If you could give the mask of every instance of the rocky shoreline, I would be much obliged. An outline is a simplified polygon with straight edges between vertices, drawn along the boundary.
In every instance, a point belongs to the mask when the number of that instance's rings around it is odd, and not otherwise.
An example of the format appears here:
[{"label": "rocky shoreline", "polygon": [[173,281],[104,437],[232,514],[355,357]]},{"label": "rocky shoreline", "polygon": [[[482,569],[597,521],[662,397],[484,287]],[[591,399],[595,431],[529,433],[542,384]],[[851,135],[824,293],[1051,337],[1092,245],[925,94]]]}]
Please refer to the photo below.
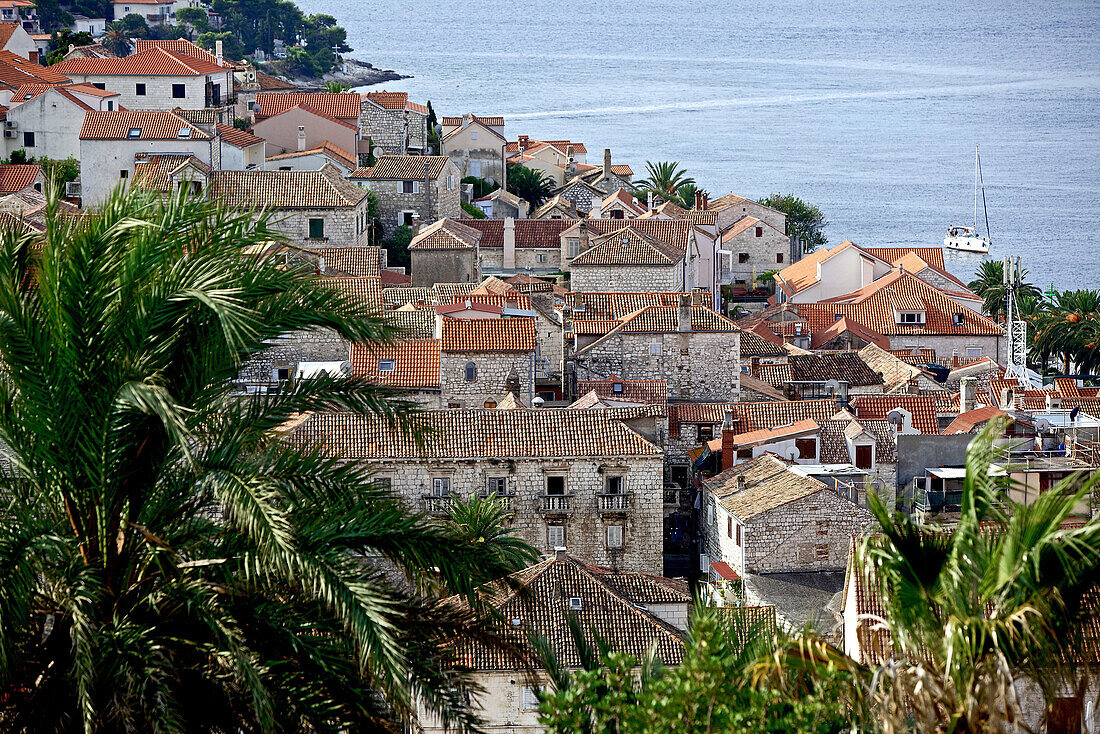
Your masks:
[{"label": "rocky shoreline", "polygon": [[345,57],[344,64],[346,71],[336,71],[325,74],[321,77],[297,78],[291,77],[287,80],[306,91],[320,90],[327,83],[333,81],[345,84],[352,88],[375,85],[389,81],[410,78],[410,75],[404,75],[391,70],[378,69],[369,63]]}]

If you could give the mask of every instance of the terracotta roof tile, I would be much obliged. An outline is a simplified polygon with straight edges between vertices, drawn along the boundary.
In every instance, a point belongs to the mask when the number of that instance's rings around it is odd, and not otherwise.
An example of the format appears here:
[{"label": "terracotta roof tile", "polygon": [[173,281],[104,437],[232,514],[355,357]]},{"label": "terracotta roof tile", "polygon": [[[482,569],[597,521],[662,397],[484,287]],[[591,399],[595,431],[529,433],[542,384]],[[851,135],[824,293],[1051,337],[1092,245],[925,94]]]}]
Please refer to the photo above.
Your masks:
[{"label": "terracotta roof tile", "polygon": [[[163,111],[148,111],[117,110],[113,111],[87,111],[80,135],[81,140],[209,140],[211,136],[173,112]],[[130,134],[136,130],[136,134]]]},{"label": "terracotta roof tile", "polygon": [[135,162],[133,185],[146,191],[167,192],[171,190],[171,175],[185,165],[193,165],[201,174],[208,175],[211,167],[192,155],[151,155],[143,160]]},{"label": "terracotta roof tile", "polygon": [[329,117],[358,125],[361,105],[361,95],[350,93],[307,92],[259,92],[256,97],[255,113],[257,121],[268,118],[300,105],[305,105]]},{"label": "terracotta roof tile", "polygon": [[467,319],[444,319],[442,323],[442,350],[446,352],[524,352],[536,350],[534,319],[522,317],[513,318]]},{"label": "terracotta roof tile", "polygon": [[330,166],[317,171],[212,171],[210,181],[210,194],[212,198],[218,198],[229,206],[243,208],[305,209],[318,208],[340,208],[356,206],[368,196],[366,192],[340,176],[334,167]]},{"label": "terracotta roof tile", "polygon": [[264,142],[264,138],[255,135],[247,131],[241,130],[235,127],[217,123],[215,127],[222,140],[238,148],[243,148]]},{"label": "terracotta roof tile", "polygon": [[724,403],[670,403],[668,407],[670,436],[679,438],[681,423],[718,425],[722,423],[727,409],[733,413],[735,431],[744,432],[783,425],[806,419],[821,421],[828,419],[837,412],[835,399],[817,400],[775,401]]},{"label": "terracotta roof tile", "polygon": [[[135,53],[157,48],[170,52],[180,54],[204,61],[215,66],[219,66],[216,54],[204,49],[188,40],[182,39],[135,39],[134,46]],[[226,69],[244,68],[227,61],[223,58],[220,67]]]},{"label": "terracotta roof tile", "polygon": [[929,265],[941,270],[945,269],[945,266],[942,247],[862,247],[863,250],[885,261],[893,264],[909,255],[915,255]]},{"label": "terracotta roof tile", "polygon": [[681,295],[690,295],[693,305],[706,305],[710,303],[710,295],[704,292],[679,293],[673,292],[593,292],[568,292],[565,297],[565,303],[570,307],[575,319],[604,319],[617,320],[622,319],[648,306],[678,306]]},{"label": "terracotta roof tile", "polygon": [[[561,219],[519,219],[514,221],[515,227],[515,243],[517,248],[531,248],[554,249],[560,248],[561,242],[560,234],[566,229],[576,224],[577,220]],[[484,219],[461,219],[461,223],[469,228],[476,229],[482,233],[479,248],[503,248],[504,240],[504,219]]]},{"label": "terracotta roof tile", "polygon": [[0,49],[0,84],[13,90],[25,84],[39,83],[50,84],[65,84],[71,82],[70,78],[59,71],[56,65],[48,67],[41,66],[9,51]]},{"label": "terracotta roof tile", "polygon": [[645,235],[631,226],[627,226],[596,238],[592,240],[591,247],[570,260],[570,268],[589,266],[608,267],[654,266],[671,267],[683,260],[684,252],[665,243]]},{"label": "terracotta roof tile", "polygon": [[380,278],[376,276],[347,277],[340,276],[338,277],[325,277],[322,282],[326,285],[335,289],[355,300],[378,311],[382,311]]},{"label": "terracotta roof tile", "polygon": [[577,380],[577,394],[585,394],[593,391],[600,397],[618,401],[633,402],[648,404],[666,404],[668,395],[668,385],[666,380],[626,380],[613,374],[606,379],[602,380]]},{"label": "terracotta roof tile", "polygon": [[883,384],[883,377],[873,370],[854,352],[826,353],[811,355],[791,355],[788,360],[792,367],[791,380],[817,382],[830,380],[847,381],[850,387],[865,387]]},{"label": "terracotta roof tile", "polygon": [[[635,219],[630,221],[630,228],[644,236],[675,248],[681,252],[691,252],[694,248],[693,244],[696,230],[695,223],[686,219]],[[612,220],[593,219],[584,221],[594,239],[624,227],[622,220]]]},{"label": "terracotta roof tile", "polygon": [[942,434],[947,435],[973,433],[975,429],[995,417],[1009,415],[1004,411],[992,405],[982,407],[974,410],[961,413],[943,430]]},{"label": "terracotta roof tile", "polygon": [[348,246],[346,247],[327,247],[311,248],[310,252],[320,258],[324,258],[324,275],[343,275],[355,277],[380,276],[381,249],[376,246]]},{"label": "terracotta roof tile", "polygon": [[[503,127],[505,123],[503,116],[483,116],[473,115],[473,120],[478,122],[488,127]],[[442,118],[441,123],[444,127],[461,126],[464,120],[464,116],[446,116]]]},{"label": "terracotta roof tile", "polygon": [[409,243],[408,250],[467,250],[477,248],[481,233],[455,220],[449,219],[441,219],[420,231]]},{"label": "terracotta roof tile", "polygon": [[440,340],[428,338],[404,341],[389,345],[374,345],[352,344],[351,357],[354,375],[368,377],[386,385],[404,388],[438,389],[440,385]]},{"label": "terracotta roof tile", "polygon": [[369,168],[359,168],[349,176],[354,179],[375,180],[413,180],[424,181],[427,176],[434,180],[439,178],[449,160],[448,156],[383,155],[378,158],[375,165]]},{"label": "terracotta roof tile", "polygon": [[886,395],[869,395],[855,396],[852,401],[856,417],[861,420],[866,419],[886,420],[888,412],[900,407],[911,414],[913,427],[924,434],[939,434],[936,416],[936,406],[932,395],[888,394]]},{"label": "terracotta roof tile", "polygon": [[37,178],[42,174],[42,166],[35,164],[5,164],[0,166],[0,194],[8,194],[20,191],[32,185]]},{"label": "terracotta roof tile", "polygon": [[326,140],[319,145],[311,149],[302,151],[293,151],[270,156],[265,159],[269,161],[291,159],[304,156],[323,154],[321,155],[327,155],[351,169],[355,169],[358,162],[351,154],[339,147]]},{"label": "terracotta roof tile", "polygon": [[408,304],[436,305],[437,301],[435,293],[432,288],[424,287],[403,286],[383,289],[382,295],[383,301],[387,308],[394,308]]},{"label": "terracotta roof tile", "polygon": [[227,71],[227,69],[211,62],[184,54],[157,48],[151,48],[123,58],[73,58],[59,62],[50,68],[64,74],[109,76],[113,75],[160,76],[200,76]]},{"label": "terracotta roof tile", "polygon": [[745,521],[789,503],[825,491],[832,491],[827,485],[811,477],[806,477],[791,471],[787,463],[772,454],[765,454],[755,459],[738,464],[712,478],[704,480],[704,487],[713,494],[724,508],[739,519]]},{"label": "terracotta roof tile", "polygon": [[435,324],[435,314],[433,310],[408,308],[386,311],[386,319],[403,330],[407,339],[428,339],[433,337]]}]

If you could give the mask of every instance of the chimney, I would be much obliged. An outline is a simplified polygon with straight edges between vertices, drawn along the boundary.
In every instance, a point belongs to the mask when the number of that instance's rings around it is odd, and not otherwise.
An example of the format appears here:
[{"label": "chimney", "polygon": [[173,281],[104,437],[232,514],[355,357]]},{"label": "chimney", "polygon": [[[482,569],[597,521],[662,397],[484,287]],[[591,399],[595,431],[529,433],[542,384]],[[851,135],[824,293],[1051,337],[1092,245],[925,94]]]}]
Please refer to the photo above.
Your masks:
[{"label": "chimney", "polygon": [[757,356],[751,356],[750,359],[750,373],[752,377],[760,378],[760,358]]},{"label": "chimney", "polygon": [[511,216],[504,219],[503,230],[503,268],[506,270],[514,270],[516,266],[515,220]]},{"label": "chimney", "polygon": [[652,191],[647,192],[647,210],[653,210],[653,200],[654,196]]},{"label": "chimney", "polygon": [[709,201],[709,195],[705,191],[701,193],[701,210],[708,211]]},{"label": "chimney", "polygon": [[610,179],[611,175],[611,152],[609,148],[605,148],[603,152],[603,179]]},{"label": "chimney", "polygon": [[297,151],[302,152],[306,150],[306,134],[304,125],[299,125],[297,135]]},{"label": "chimney", "polygon": [[975,409],[975,392],[976,378],[972,377],[963,377],[960,382],[960,412],[968,412]]},{"label": "chimney", "polygon": [[555,560],[560,561],[566,560],[567,556],[567,549],[563,546],[555,547]]},{"label": "chimney", "polygon": [[215,44],[216,63],[220,66],[223,64],[223,42],[219,39]]},{"label": "chimney", "polygon": [[700,210],[702,207],[702,192],[697,189],[694,193],[693,208],[696,210]]},{"label": "chimney", "polygon": [[690,294],[681,294],[679,302],[677,328],[678,332],[692,332],[692,311],[691,298]]},{"label": "chimney", "polygon": [[952,366],[955,368],[959,367],[959,358],[957,354],[953,354],[952,358],[953,362]]},{"label": "chimney", "polygon": [[579,248],[578,252],[582,253],[588,250],[590,245],[589,232],[585,219],[581,219],[578,228]]},{"label": "chimney", "polygon": [[519,135],[518,138],[518,147],[519,151],[523,151],[527,149],[528,146],[529,136],[525,135]]},{"label": "chimney", "polygon": [[737,488],[739,492],[745,490],[748,486],[747,477],[743,474],[737,476]]},{"label": "chimney", "polygon": [[324,256],[318,257],[318,270],[319,274],[324,275],[326,272],[326,262]]},{"label": "chimney", "polygon": [[1015,409],[1015,392],[1010,388],[1005,387],[1001,389],[1000,404],[1000,409],[1007,411]]},{"label": "chimney", "polygon": [[736,447],[733,440],[735,433],[733,426],[733,413],[732,409],[726,409],[724,420],[721,426],[721,470],[724,471],[732,467],[734,463],[736,455]]}]

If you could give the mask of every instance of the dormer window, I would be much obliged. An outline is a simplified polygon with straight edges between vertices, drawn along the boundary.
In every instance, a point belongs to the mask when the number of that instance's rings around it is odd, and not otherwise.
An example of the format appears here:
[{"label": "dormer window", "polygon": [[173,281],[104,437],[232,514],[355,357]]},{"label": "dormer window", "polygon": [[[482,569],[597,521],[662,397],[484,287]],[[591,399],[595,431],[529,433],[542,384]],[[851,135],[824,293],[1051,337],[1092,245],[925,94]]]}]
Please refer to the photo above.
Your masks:
[{"label": "dormer window", "polygon": [[130,128],[128,132],[128,138],[138,138],[141,136],[142,130],[141,128]]},{"label": "dormer window", "polygon": [[378,362],[378,372],[393,372],[395,369],[395,360],[391,359],[380,359]]},{"label": "dormer window", "polygon": [[186,139],[191,137],[191,132],[192,132],[190,128],[181,128],[178,133],[178,137],[182,139]]},{"label": "dormer window", "polygon": [[964,323],[965,317],[963,313],[959,312],[953,314],[953,323],[956,325],[961,325]]},{"label": "dormer window", "polygon": [[896,313],[897,324],[925,324],[925,311],[902,311]]},{"label": "dormer window", "polygon": [[613,383],[612,388],[612,392],[615,394],[623,394],[623,383]]}]

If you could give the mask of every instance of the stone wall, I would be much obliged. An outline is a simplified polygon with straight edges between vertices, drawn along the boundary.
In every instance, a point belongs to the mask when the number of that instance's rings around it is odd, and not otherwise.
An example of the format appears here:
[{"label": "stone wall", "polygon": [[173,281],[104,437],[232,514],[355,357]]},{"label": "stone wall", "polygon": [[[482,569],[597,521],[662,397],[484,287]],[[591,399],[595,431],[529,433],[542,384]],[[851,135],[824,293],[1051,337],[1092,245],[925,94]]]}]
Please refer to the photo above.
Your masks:
[{"label": "stone wall", "polygon": [[573,203],[580,212],[590,212],[595,204],[598,203],[597,194],[589,187],[581,183],[574,183],[563,189],[560,194],[563,198]]},{"label": "stone wall", "polygon": [[410,251],[412,285],[430,287],[437,283],[476,283],[480,281],[478,250],[475,248],[456,250],[420,249],[414,248]]},{"label": "stone wall", "polygon": [[832,490],[826,490],[776,508],[751,518],[745,525],[743,540],[745,547],[745,571],[751,573],[790,572],[804,572],[828,570],[841,570],[846,567],[850,538],[873,527],[875,523],[869,511],[836,495]]},{"label": "stone wall", "polygon": [[[732,282],[739,283],[750,283],[754,272],[758,277],[765,272],[784,268],[790,264],[789,257],[790,244],[788,238],[782,232],[769,226],[761,225],[762,237],[755,237],[756,228],[752,227],[724,242],[721,248],[731,252],[730,267]],[[740,263],[742,253],[748,256],[746,262]],[[777,262],[777,255],[782,255],[783,263]]]},{"label": "stone wall", "polygon": [[[388,154],[406,154],[405,139],[405,110],[390,110],[382,108],[364,97],[361,107],[359,124],[360,128],[361,148],[360,154],[365,156],[367,144],[375,148],[380,147]],[[425,149],[427,137],[427,116],[418,112],[408,110],[408,148],[420,150]]]},{"label": "stone wall", "polygon": [[570,289],[579,292],[603,292],[610,291],[633,292],[681,292],[685,291],[683,267],[679,263],[671,267],[649,266],[614,267],[570,265]]},{"label": "stone wall", "polygon": [[344,340],[333,330],[319,330],[298,331],[269,341],[270,346],[262,352],[254,356],[242,366],[238,376],[239,380],[251,383],[264,383],[276,381],[276,370],[289,367],[292,377],[296,372],[298,363],[304,361],[346,361],[350,359],[350,343]]},{"label": "stone wall", "polygon": [[[530,405],[533,388],[533,364],[534,352],[441,352],[440,364],[441,399],[444,408],[453,403],[459,403],[466,408],[483,408],[487,401],[499,401],[508,390],[510,376],[514,371],[519,387],[517,398],[524,405]],[[466,365],[472,362],[476,367],[476,380],[466,381]]]},{"label": "stone wall", "polygon": [[[891,349],[910,349],[914,347],[935,349],[937,360],[944,364],[949,364],[954,352],[961,358],[966,357],[968,347],[981,347],[982,355],[995,359],[1000,364],[1006,364],[1008,357],[1008,345],[1006,336],[988,335],[947,335],[916,334],[912,335],[889,335]],[[959,305],[960,312],[965,312],[964,307]]]},{"label": "stone wall", "polygon": [[427,226],[441,218],[461,218],[463,214],[461,209],[460,174],[453,161],[449,161],[437,180],[431,182],[430,190],[425,190],[424,181],[419,181],[419,193],[403,193],[404,182],[400,180],[373,180],[359,183],[371,191],[378,199],[378,212],[384,228],[385,235],[389,236],[397,226],[403,225],[403,212],[414,212],[419,215],[421,226]]},{"label": "stone wall", "polygon": [[[377,469],[377,476],[388,480],[395,493],[416,510],[429,509],[433,477],[450,477],[452,495],[464,499],[473,494],[486,494],[489,478],[505,478],[513,514],[511,524],[518,534],[546,557],[552,557],[554,550],[549,544],[548,525],[562,525],[565,529],[565,545],[570,555],[594,563],[612,566],[623,570],[661,574],[663,569],[663,495],[662,460],[658,457],[633,458],[608,457],[604,458],[564,458],[552,461],[528,458],[452,461],[388,460],[371,464]],[[629,499],[627,509],[614,514],[600,512],[598,496],[604,493],[608,476],[623,476]],[[542,511],[542,498],[546,493],[547,476],[564,476],[569,508],[565,513],[549,515]],[[607,526],[623,526],[623,546],[612,550],[607,547]]]},{"label": "stone wall", "polygon": [[740,384],[739,334],[735,332],[674,332],[670,333],[642,334],[621,333],[609,336],[590,348],[581,356],[575,358],[577,380],[605,379],[612,373],[629,380],[668,380],[671,400],[731,402],[739,400]]},{"label": "stone wall", "polygon": [[[283,233],[286,237],[289,243],[307,247],[341,247],[367,245],[367,235],[369,198],[364,198],[359,204],[353,207],[314,209],[294,209],[272,210],[269,214],[269,223],[272,228]],[[309,220],[315,218],[322,219],[324,236],[320,238],[310,238]]]}]

